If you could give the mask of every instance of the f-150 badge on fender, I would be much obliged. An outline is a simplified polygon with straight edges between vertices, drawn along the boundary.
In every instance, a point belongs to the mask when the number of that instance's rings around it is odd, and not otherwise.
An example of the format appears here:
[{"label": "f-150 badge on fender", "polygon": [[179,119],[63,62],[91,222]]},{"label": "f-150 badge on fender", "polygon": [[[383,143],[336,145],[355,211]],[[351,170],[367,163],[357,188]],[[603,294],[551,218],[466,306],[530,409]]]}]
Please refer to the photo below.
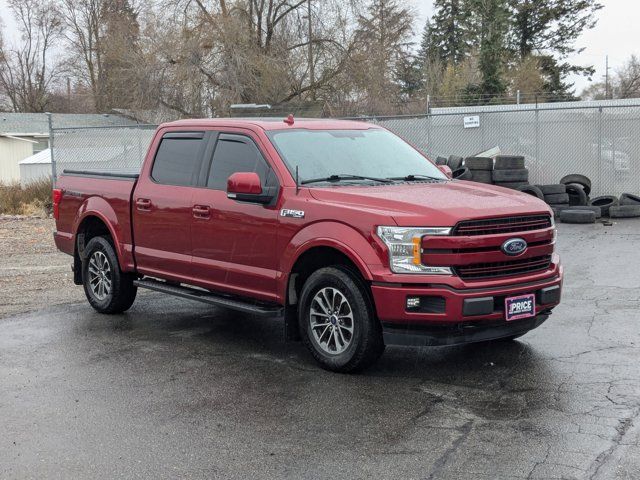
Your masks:
[{"label": "f-150 badge on fender", "polygon": [[305,216],[305,212],[300,210],[282,209],[281,210],[280,215],[283,217],[300,218],[304,218]]}]

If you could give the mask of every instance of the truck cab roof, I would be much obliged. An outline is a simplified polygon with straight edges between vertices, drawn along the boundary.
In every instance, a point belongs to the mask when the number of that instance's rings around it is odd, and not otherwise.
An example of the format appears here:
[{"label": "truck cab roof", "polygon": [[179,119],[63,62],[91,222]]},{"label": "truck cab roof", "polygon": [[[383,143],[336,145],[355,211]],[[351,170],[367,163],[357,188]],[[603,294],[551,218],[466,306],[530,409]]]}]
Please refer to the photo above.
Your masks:
[{"label": "truck cab roof", "polygon": [[173,127],[241,127],[258,128],[266,131],[277,130],[297,129],[320,130],[365,130],[379,127],[362,121],[308,118],[293,119],[293,123],[286,123],[287,118],[277,117],[248,117],[244,118],[219,118],[193,119],[181,120],[162,124],[160,128]]}]

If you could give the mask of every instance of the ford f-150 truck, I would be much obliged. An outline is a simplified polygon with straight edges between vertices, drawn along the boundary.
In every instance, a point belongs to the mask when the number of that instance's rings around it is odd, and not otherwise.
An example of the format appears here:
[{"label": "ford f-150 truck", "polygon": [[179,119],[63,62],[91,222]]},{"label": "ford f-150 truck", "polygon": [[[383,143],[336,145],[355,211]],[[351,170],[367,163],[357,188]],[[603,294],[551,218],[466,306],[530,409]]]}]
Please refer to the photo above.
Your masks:
[{"label": "ford f-150 truck", "polygon": [[90,305],[104,314],[122,313],[132,305],[140,287],[257,315],[283,317],[287,340],[302,340],[320,365],[333,371],[354,372],[375,362],[388,344],[426,346],[513,339],[542,324],[560,301],[562,270],[555,248],[555,226],[550,208],[537,198],[505,188],[451,179],[446,167],[437,167],[419,151],[384,128],[363,122],[324,120],[298,120],[290,116],[286,119],[225,119],[185,120],[159,126],[139,173],[64,170],[53,191],[56,246],[73,257],[74,282],[83,286]]}]

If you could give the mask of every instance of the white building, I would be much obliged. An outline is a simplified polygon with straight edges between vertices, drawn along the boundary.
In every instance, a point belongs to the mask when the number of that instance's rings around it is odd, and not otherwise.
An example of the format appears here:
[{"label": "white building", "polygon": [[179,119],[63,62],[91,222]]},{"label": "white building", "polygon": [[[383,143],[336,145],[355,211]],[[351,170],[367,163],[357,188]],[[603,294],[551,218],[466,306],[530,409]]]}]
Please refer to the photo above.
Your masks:
[{"label": "white building", "polygon": [[30,183],[51,177],[52,173],[52,169],[51,150],[49,148],[30,156],[19,162],[20,178],[20,183],[23,188]]},{"label": "white building", "polygon": [[[43,113],[0,113],[0,184],[8,184],[21,182],[24,186],[25,182],[21,178],[21,169],[20,162],[47,149],[49,145],[49,132],[48,115]],[[52,120],[54,128],[86,127],[92,127],[136,124],[136,122],[122,116],[114,115],[86,114],[52,114]],[[35,171],[35,167],[26,167],[22,170],[32,173]],[[50,154],[48,166],[51,166]],[[41,161],[45,157],[39,157]],[[39,170],[45,167],[39,166]]]}]

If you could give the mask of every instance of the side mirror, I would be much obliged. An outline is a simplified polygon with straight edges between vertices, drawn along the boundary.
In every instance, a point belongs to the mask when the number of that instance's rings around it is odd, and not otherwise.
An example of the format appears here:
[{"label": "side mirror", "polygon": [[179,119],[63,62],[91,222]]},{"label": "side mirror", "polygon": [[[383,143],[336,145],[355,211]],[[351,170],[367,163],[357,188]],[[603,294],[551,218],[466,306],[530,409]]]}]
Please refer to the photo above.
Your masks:
[{"label": "side mirror", "polygon": [[253,172],[238,172],[233,174],[228,178],[227,185],[227,197],[235,200],[255,203],[268,204],[273,200],[274,196],[271,192],[263,192],[261,181],[257,173]]},{"label": "side mirror", "polygon": [[452,179],[453,177],[453,173],[451,168],[447,165],[438,165],[438,169],[448,177],[446,178]]}]

